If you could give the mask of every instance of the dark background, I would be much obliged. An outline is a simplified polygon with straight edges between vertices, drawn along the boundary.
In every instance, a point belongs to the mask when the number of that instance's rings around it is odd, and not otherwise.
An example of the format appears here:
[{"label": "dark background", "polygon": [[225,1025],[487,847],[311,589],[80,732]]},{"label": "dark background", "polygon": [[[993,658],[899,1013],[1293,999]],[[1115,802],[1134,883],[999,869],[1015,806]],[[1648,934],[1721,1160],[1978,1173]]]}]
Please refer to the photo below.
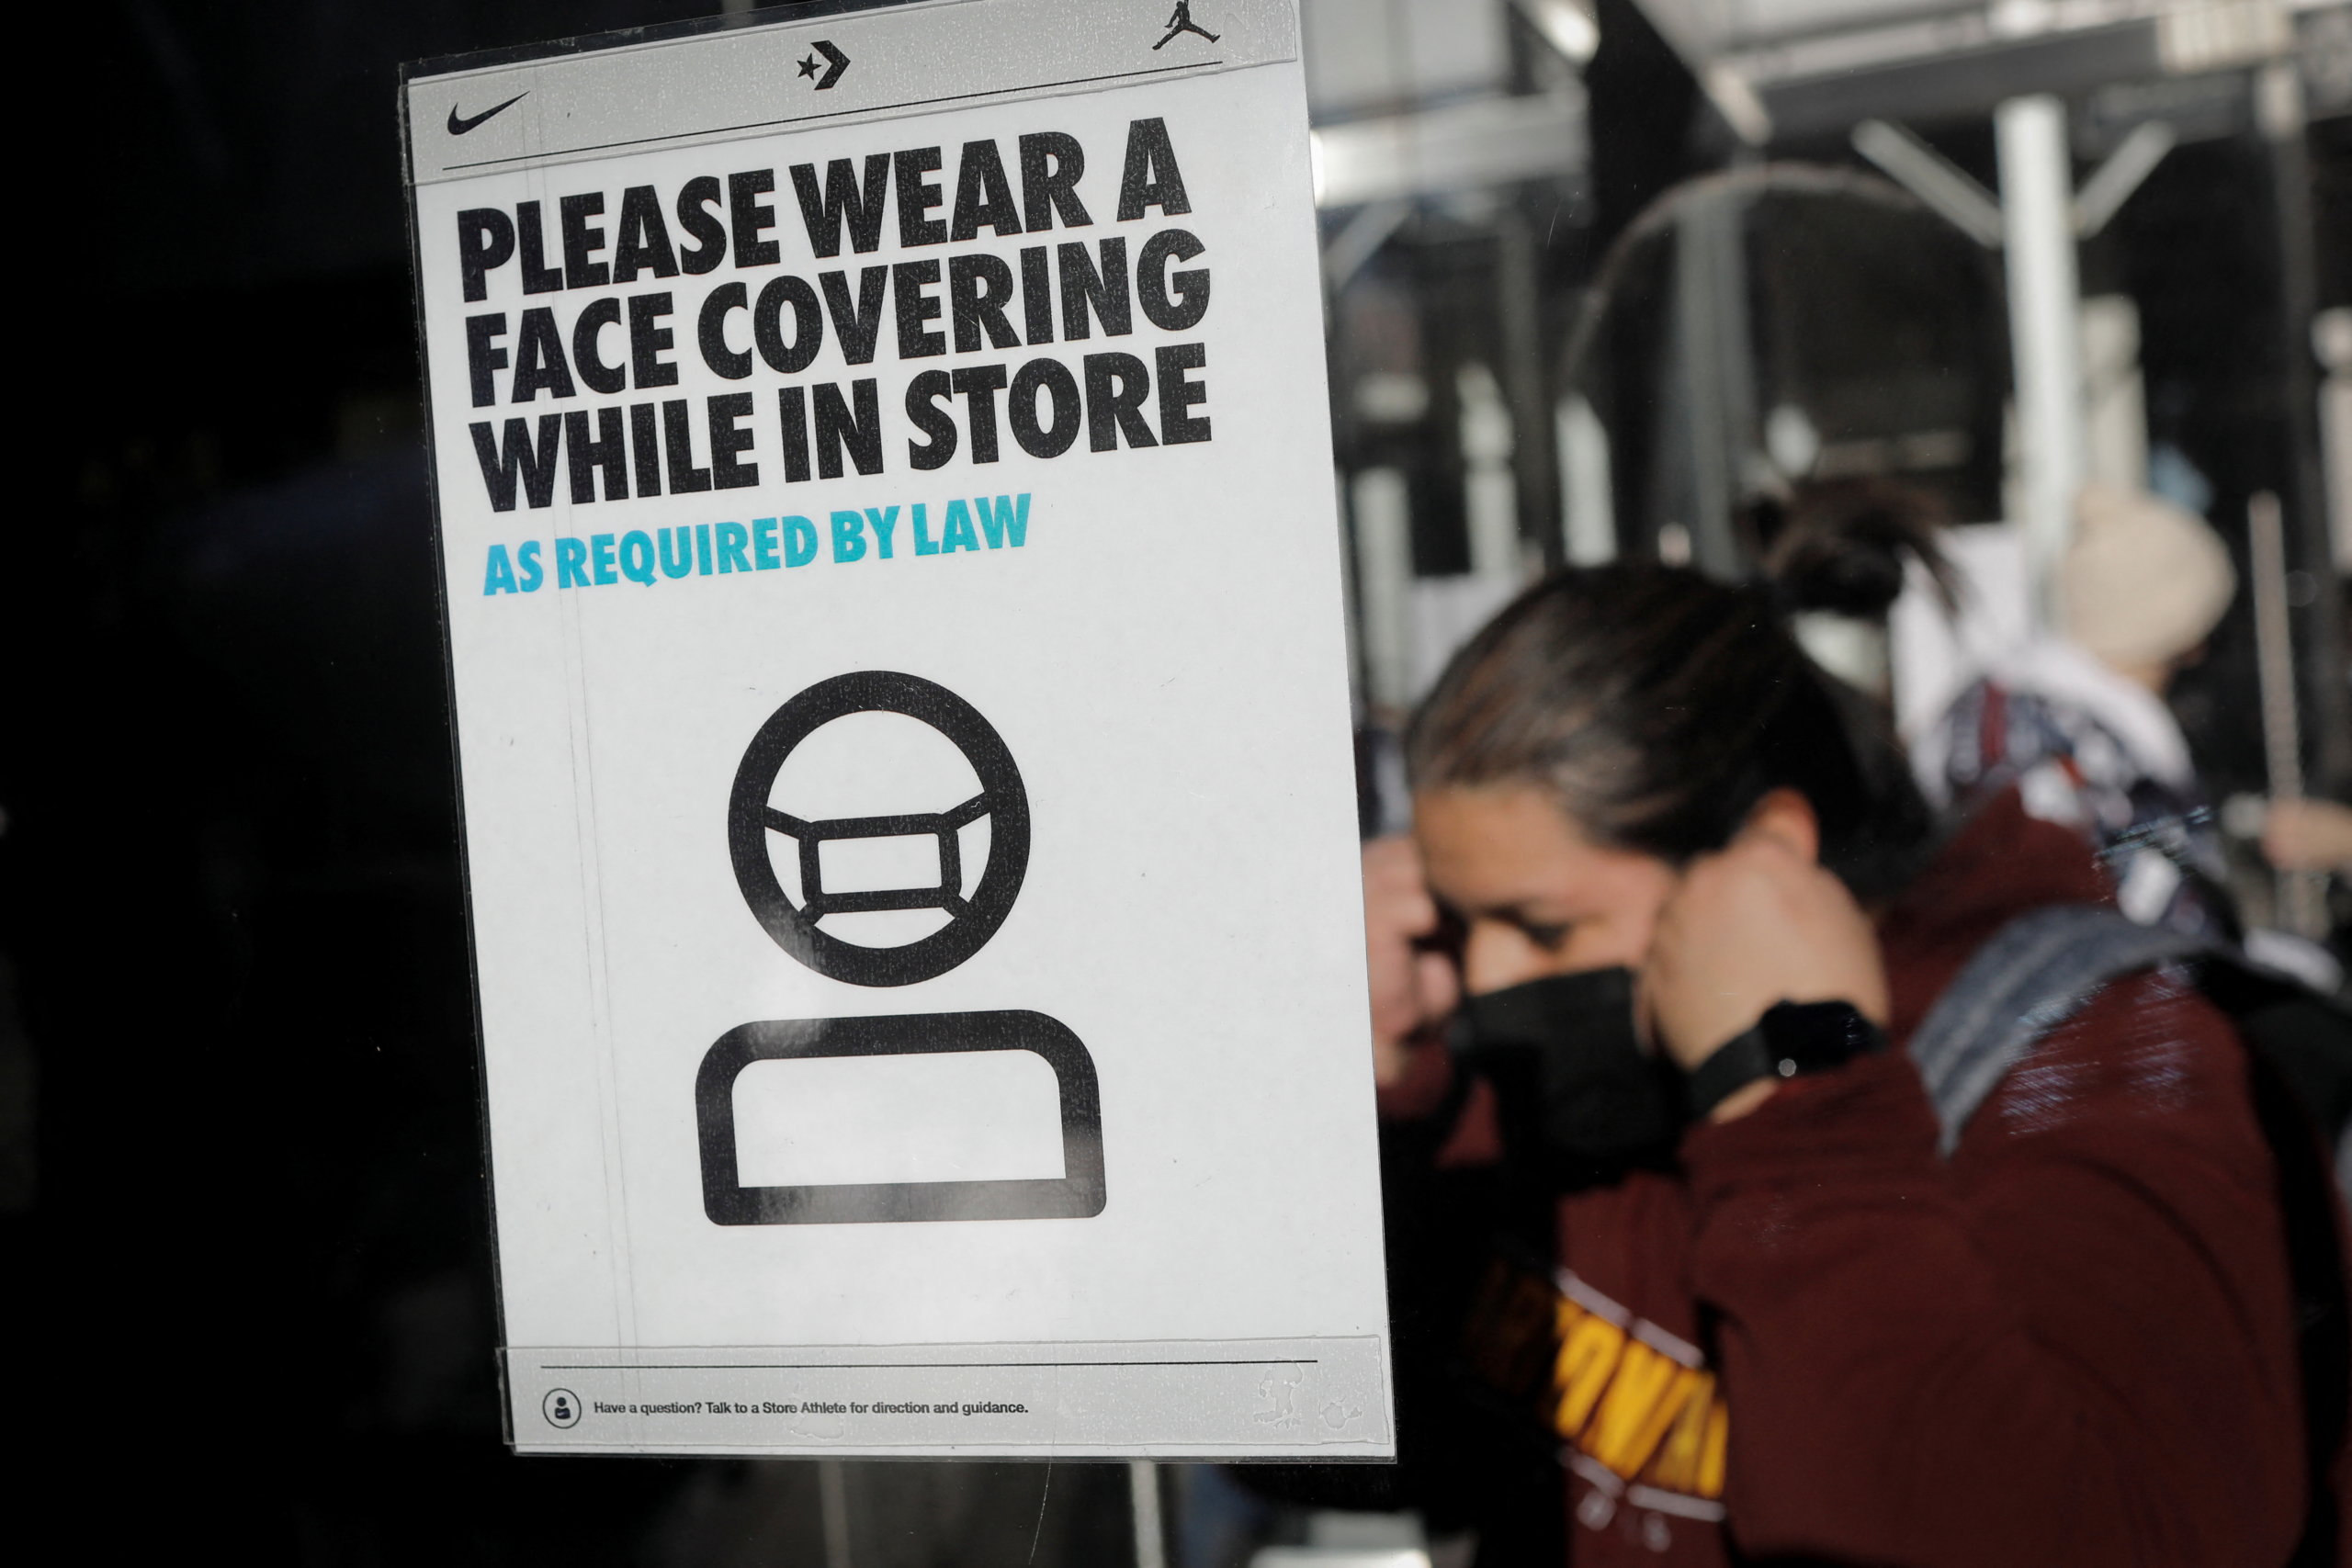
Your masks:
[{"label": "dark background", "polygon": [[[813,1466],[514,1459],[501,1443],[471,997],[394,105],[399,62],[707,14],[667,0],[424,0],[371,7],[299,0],[225,6],[108,0],[58,16],[81,118],[55,120],[21,245],[48,250],[16,292],[25,431],[8,470],[32,481],[7,522],[0,588],[0,1076],[32,1084],[30,1125],[0,1124],[0,1297],[27,1376],[11,1381],[19,1443],[39,1452],[20,1489],[51,1495],[96,1555],[209,1550],[259,1563],[817,1562]],[[2152,434],[2188,450],[2225,502],[2268,479],[2279,350],[2256,152],[2239,140],[2177,152],[2085,269],[2132,288],[2143,308]],[[1125,1473],[1100,1466],[858,1467],[857,1562],[1125,1562]],[[1575,276],[1645,199],[1721,151],[1684,77],[1615,33],[1591,76],[1600,172],[1589,209],[1544,254],[1553,282]],[[2250,755],[2250,640],[2233,622],[2184,706],[2224,784]],[[2325,289],[2346,298],[2352,121],[2314,130]],[[1431,246],[1413,279],[1441,341],[1481,276]],[[1948,150],[1988,174],[1989,149],[1959,138]]]},{"label": "dark background", "polygon": [[[13,1147],[0,1264],[24,1378],[14,1424],[69,1506],[53,1527],[116,1562],[147,1551],[311,1563],[820,1562],[814,1466],[514,1459],[502,1445],[471,997],[394,96],[401,61],[709,14],[709,6],[638,0],[345,6],[305,0],[209,6],[130,0],[60,18],[107,107],[55,180],[54,292],[31,302],[37,404],[16,466],[40,484],[11,523],[0,615],[0,1031],[38,1066],[33,1148]],[[958,1562],[1124,1560],[1125,1476],[1093,1467],[899,1467],[858,1481],[856,1562],[916,1562],[955,1539]],[[891,1515],[929,1520],[923,1539],[885,1540]]]}]

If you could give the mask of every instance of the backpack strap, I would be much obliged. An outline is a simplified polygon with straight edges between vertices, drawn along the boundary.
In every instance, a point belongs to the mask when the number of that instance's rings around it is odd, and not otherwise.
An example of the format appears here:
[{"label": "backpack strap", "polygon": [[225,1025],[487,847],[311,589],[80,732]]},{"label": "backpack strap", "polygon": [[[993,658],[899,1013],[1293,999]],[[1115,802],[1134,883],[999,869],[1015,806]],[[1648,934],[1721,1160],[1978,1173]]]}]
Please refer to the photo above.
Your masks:
[{"label": "backpack strap", "polygon": [[[2107,982],[2165,964],[2195,961],[2199,982],[2245,1037],[2252,1005],[2247,988],[2278,987],[2280,981],[2235,955],[2177,932],[2137,925],[2110,908],[2085,905],[2047,907],[2016,918],[1980,948],[1944,991],[1907,1043],[1939,1122],[1939,1153],[1949,1158],[1971,1116],[2045,1033],[2076,1013]],[[2305,1409],[2307,1508],[2303,1535],[2288,1568],[2335,1568],[2341,1537],[2333,1472],[2352,1416],[2352,1319],[2328,1168],[2311,1133],[2315,1107],[2287,1083],[2258,1041],[2247,1039],[2256,1117],[2279,1165],[2281,1209],[2298,1315],[2297,1346]],[[2352,1142],[2349,1129],[2336,1148],[2340,1172]]]},{"label": "backpack strap", "polygon": [[1969,1119],[2042,1035],[2077,1012],[2104,984],[2123,976],[2169,963],[2207,956],[2211,949],[2196,938],[2132,922],[2112,908],[2090,905],[2058,905],[2032,910],[2009,921],[1972,957],[1938,999],[1907,1044],[1940,1123],[1939,1154],[1951,1155]]}]

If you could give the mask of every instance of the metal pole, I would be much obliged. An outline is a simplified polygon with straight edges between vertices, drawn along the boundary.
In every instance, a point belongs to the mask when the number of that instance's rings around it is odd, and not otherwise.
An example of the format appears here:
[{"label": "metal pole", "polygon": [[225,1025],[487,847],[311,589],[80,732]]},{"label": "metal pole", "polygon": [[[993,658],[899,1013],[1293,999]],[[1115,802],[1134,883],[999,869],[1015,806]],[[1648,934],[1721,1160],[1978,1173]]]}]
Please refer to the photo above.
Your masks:
[{"label": "metal pole", "polygon": [[1725,193],[1690,199],[1677,218],[1675,236],[1675,304],[1690,457],[1690,515],[1681,520],[1690,530],[1694,565],[1721,580],[1736,580],[1744,573],[1733,513],[1742,499],[1743,460],[1752,445],[1753,370],[1747,309],[1743,223],[1746,203],[1736,195]]},{"label": "metal pole", "polygon": [[1874,119],[1861,122],[1851,132],[1850,141],[1855,149],[1933,210],[1987,249],[1999,249],[2004,243],[2004,223],[1999,207],[1979,183],[1904,127],[1892,122]]},{"label": "metal pole", "polygon": [[2074,501],[2085,471],[2085,417],[2077,322],[2078,295],[2071,169],[2064,105],[2055,96],[2037,96],[2007,100],[1996,112],[2021,473],[2022,526],[2037,603],[2032,607],[2043,625],[2054,623],[2055,573],[2070,537]]},{"label": "metal pole", "polygon": [[2322,445],[2326,480],[2334,564],[2339,576],[2352,577],[2352,307],[2337,307],[2323,313],[2313,327],[2313,347],[2327,374],[2320,392]]},{"label": "metal pole", "polygon": [[[2319,306],[2311,180],[2301,78],[2295,60],[2267,63],[2255,73],[2256,119],[2267,146],[2275,218],[2282,349],[2282,406],[2286,464],[2280,487],[2292,537],[2288,559],[2323,581],[2331,552],[2322,491],[2317,422],[2317,385],[2310,336]],[[2310,763],[2317,791],[2334,795],[2352,786],[2352,706],[2345,683],[2346,640],[2336,595],[2322,592],[2300,613],[2301,660],[2312,728]]]},{"label": "metal pole", "polygon": [[[2290,628],[2284,528],[2278,497],[2267,491],[2256,494],[2248,502],[2249,552],[2256,637],[2260,697],[2269,796],[2273,803],[2300,800],[2304,793],[2293,649]],[[2315,939],[2324,934],[2324,877],[2312,874],[2284,871],[2278,874],[2276,925],[2295,934]]]},{"label": "metal pole", "polygon": [[1608,434],[1588,399],[1573,391],[1560,401],[1555,417],[1558,464],[1564,478],[1560,552],[1568,563],[1580,566],[1602,564],[1616,558],[1618,548]]},{"label": "metal pole", "polygon": [[826,1568],[852,1568],[848,1511],[844,1467],[840,1460],[820,1460],[818,1464],[820,1514]]},{"label": "metal pole", "polygon": [[1412,571],[1409,497],[1405,476],[1392,468],[1362,470],[1352,479],[1351,498],[1367,702],[1384,723],[1413,701],[1414,652],[1411,616]]},{"label": "metal pole", "polygon": [[1128,1464],[1136,1568],[1167,1568],[1157,1463],[1148,1461],[1133,1461]]},{"label": "metal pole", "polygon": [[1488,367],[1476,362],[1464,366],[1456,375],[1457,439],[1464,472],[1464,497],[1472,576],[1509,583],[1515,589],[1525,578],[1516,476],[1511,462],[1519,437],[1505,394]]},{"label": "metal pole", "polygon": [[1546,384],[1539,246],[1523,214],[1509,208],[1498,221],[1498,302],[1502,331],[1502,382],[1516,433],[1512,454],[1521,537],[1538,543],[1547,568],[1561,562],[1558,530],[1560,483],[1557,451],[1550,437],[1554,409]]}]

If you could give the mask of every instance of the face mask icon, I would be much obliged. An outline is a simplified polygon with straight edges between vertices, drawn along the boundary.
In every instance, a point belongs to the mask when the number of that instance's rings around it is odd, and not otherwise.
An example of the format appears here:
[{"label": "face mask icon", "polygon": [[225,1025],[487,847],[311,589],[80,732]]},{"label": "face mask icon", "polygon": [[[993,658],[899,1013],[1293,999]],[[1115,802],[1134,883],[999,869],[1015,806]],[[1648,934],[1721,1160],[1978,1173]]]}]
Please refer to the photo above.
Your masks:
[{"label": "face mask icon", "polygon": [[[729,1031],[705,1055],[695,1088],[706,1215],[721,1225],[1091,1217],[1106,1204],[1098,1083],[1091,1056],[1069,1028],[1038,1011],[1006,1010],[752,1022]],[[729,797],[727,844],[740,893],[767,935],[796,960],[829,979],[890,988],[934,979],[971,959],[1002,926],[1023,885],[1030,845],[1029,805],[1019,771],[1001,735],[968,702],[937,683],[899,672],[869,670],[822,680],[786,701],[758,729],[742,756]]]},{"label": "face mask icon", "polygon": [[[893,671],[861,671],[818,682],[786,703],[758,731],[741,760],[730,798],[728,843],[738,886],[756,918],[779,946],[820,975],[865,987],[896,987],[929,980],[961,964],[989,941],[1010,913],[1026,871],[1030,832],[1028,801],[1017,766],[996,729],[963,698],[933,682]],[[795,754],[835,721],[888,714],[916,721],[952,744],[964,777],[935,766],[930,771],[956,799],[939,809],[809,819],[775,803]],[[932,877],[903,886],[836,888],[829,862],[859,870],[853,848],[928,849]],[[873,945],[825,929],[841,917],[937,910],[945,921],[910,940]],[[985,828],[983,864],[967,867],[965,845]],[[778,840],[788,840],[790,859],[780,874]],[[888,856],[866,856],[867,864],[888,864]]]}]

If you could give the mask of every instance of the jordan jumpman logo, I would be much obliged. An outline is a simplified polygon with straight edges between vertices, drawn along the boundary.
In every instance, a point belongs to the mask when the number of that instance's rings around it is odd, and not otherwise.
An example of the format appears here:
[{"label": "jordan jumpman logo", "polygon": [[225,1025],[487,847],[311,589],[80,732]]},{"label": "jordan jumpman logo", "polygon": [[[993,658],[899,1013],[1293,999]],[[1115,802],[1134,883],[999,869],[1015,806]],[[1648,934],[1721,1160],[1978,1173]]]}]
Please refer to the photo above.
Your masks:
[{"label": "jordan jumpman logo", "polygon": [[1169,31],[1153,48],[1155,51],[1182,34],[1187,32],[1194,33],[1212,42],[1217,41],[1220,36],[1210,32],[1194,22],[1190,15],[1190,0],[1178,0],[1168,24]]}]

